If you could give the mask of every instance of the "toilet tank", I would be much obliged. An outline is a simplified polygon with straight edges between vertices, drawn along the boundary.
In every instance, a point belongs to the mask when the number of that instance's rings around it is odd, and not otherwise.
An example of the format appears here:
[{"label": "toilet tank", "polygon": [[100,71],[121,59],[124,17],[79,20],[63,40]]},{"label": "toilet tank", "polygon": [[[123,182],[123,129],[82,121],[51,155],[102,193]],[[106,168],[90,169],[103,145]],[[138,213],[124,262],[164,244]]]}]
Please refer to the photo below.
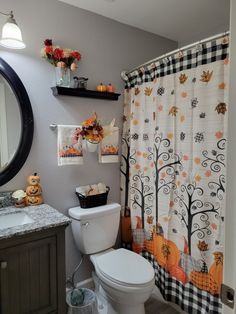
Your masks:
[{"label": "toilet tank", "polygon": [[95,253],[111,248],[115,244],[118,232],[119,226],[121,205],[117,203],[112,203],[105,205],[86,209],[79,207],[69,208],[69,215],[72,220],[72,230],[75,241],[79,251],[85,254],[91,254]]}]

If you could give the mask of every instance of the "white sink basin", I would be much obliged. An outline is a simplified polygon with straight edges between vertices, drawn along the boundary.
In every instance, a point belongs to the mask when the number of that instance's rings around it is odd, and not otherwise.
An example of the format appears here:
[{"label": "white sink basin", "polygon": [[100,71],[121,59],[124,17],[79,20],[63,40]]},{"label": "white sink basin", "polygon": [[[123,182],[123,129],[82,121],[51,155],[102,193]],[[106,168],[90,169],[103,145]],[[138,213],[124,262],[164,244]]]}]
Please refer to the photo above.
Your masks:
[{"label": "white sink basin", "polygon": [[16,226],[20,226],[26,224],[33,223],[34,221],[33,219],[24,212],[15,212],[6,214],[1,215],[0,213],[0,229],[4,229],[9,228]]}]

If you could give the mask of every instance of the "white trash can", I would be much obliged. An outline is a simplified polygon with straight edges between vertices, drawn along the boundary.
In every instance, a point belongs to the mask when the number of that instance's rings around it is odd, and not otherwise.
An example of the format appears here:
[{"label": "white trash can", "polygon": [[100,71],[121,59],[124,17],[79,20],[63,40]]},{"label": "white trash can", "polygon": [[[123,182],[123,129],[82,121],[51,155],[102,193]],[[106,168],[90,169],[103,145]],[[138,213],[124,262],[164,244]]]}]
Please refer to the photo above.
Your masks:
[{"label": "white trash can", "polygon": [[71,294],[72,290],[67,293],[66,300],[68,306],[68,310],[67,314],[97,314],[97,304],[96,297],[95,293],[91,290],[86,288],[81,288],[82,291],[83,289],[84,295],[84,300],[82,305],[74,306],[71,303]]}]

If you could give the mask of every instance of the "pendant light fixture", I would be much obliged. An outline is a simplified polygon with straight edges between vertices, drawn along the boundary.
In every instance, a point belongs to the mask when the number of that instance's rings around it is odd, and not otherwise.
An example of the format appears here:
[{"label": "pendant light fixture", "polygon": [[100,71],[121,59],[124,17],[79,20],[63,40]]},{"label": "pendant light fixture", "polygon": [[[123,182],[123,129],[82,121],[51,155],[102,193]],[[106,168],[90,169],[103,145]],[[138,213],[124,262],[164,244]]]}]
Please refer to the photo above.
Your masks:
[{"label": "pendant light fixture", "polygon": [[8,17],[2,29],[2,37],[0,40],[0,45],[1,45],[7,48],[14,49],[22,49],[26,47],[22,39],[22,36],[21,31],[17,24],[15,19],[14,18],[13,11],[10,11],[10,13],[4,13],[0,12],[0,14],[4,15]]}]

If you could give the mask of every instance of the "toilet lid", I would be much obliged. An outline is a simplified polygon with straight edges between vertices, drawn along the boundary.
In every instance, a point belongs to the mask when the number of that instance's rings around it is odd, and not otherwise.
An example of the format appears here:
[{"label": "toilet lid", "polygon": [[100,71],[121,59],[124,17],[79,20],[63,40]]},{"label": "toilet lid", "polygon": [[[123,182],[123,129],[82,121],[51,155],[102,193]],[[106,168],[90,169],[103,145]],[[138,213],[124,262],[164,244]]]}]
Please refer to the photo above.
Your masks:
[{"label": "toilet lid", "polygon": [[97,258],[97,266],[99,270],[103,273],[103,275],[110,279],[110,280],[125,284],[132,285],[141,285],[146,284],[153,280],[154,276],[154,271],[151,265],[146,259],[139,255],[135,253],[125,249],[118,249],[102,255]]}]

